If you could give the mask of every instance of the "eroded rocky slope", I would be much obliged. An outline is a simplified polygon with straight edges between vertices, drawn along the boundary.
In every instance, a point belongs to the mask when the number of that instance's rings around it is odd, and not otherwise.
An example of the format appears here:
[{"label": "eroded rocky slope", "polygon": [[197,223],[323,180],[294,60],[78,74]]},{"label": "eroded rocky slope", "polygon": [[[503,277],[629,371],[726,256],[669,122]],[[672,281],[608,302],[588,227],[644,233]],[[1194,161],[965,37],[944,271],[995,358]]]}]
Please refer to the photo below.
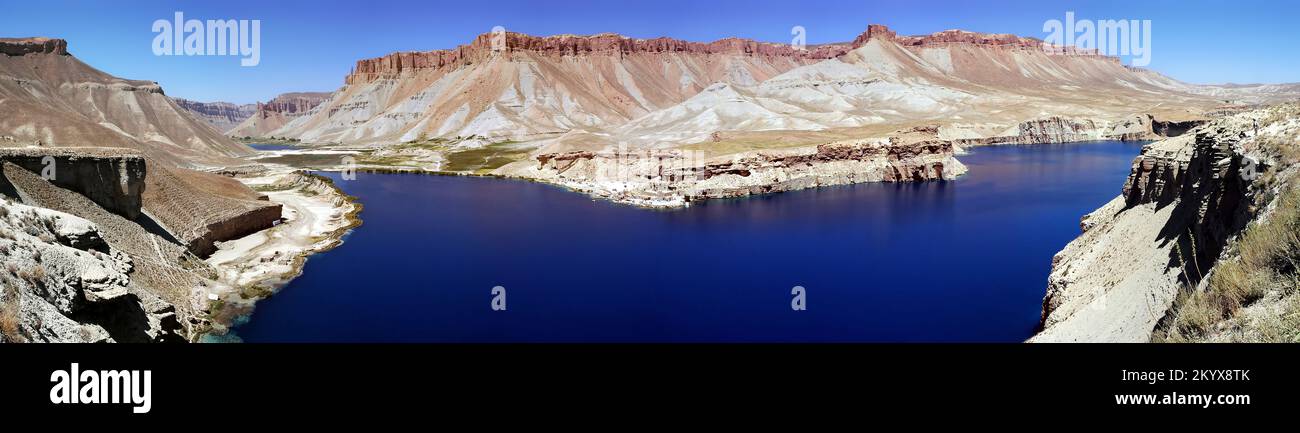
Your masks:
[{"label": "eroded rocky slope", "polygon": [[358,61],[345,86],[315,110],[268,135],[293,137],[309,142],[392,143],[437,137],[482,136],[502,139],[546,136],[576,129],[606,128],[682,102],[716,82],[752,85],[799,66],[841,54],[846,47],[838,45],[796,51],[791,46],[730,38],[710,43],[697,43],[664,38],[644,40],[609,34],[586,36],[565,35],[538,37],[514,33],[503,33],[499,46],[493,47],[493,34],[483,34],[469,44],[450,50],[399,53]]},{"label": "eroded rocky slope", "polygon": [[1119,197],[1082,219],[1083,234],[1053,258],[1053,266],[1043,304],[1042,329],[1031,341],[1105,341],[1148,342],[1159,324],[1166,320],[1179,294],[1207,290],[1206,282],[1220,261],[1234,257],[1230,249],[1238,234],[1260,214],[1294,172],[1272,143],[1287,143],[1299,129],[1296,106],[1291,104],[1237,114],[1203,125],[1182,136],[1146,145],[1136,161]]},{"label": "eroded rocky slope", "polygon": [[0,280],[6,287],[5,297],[16,323],[7,341],[188,341],[207,328],[208,294],[230,289],[221,287],[217,271],[199,257],[215,251],[214,244],[273,226],[280,219],[280,206],[263,200],[234,180],[154,163],[137,150],[105,148],[27,148],[0,149],[0,195],[5,196],[2,223],[0,250],[10,275]]},{"label": "eroded rocky slope", "polygon": [[65,40],[45,38],[0,39],[0,146],[33,145],[48,147],[73,147],[92,146],[137,149],[155,160],[175,165],[219,165],[236,163],[236,157],[251,155],[250,149],[229,139],[220,132],[185,112],[154,82],[117,78],[90,67],[70,54]]}]

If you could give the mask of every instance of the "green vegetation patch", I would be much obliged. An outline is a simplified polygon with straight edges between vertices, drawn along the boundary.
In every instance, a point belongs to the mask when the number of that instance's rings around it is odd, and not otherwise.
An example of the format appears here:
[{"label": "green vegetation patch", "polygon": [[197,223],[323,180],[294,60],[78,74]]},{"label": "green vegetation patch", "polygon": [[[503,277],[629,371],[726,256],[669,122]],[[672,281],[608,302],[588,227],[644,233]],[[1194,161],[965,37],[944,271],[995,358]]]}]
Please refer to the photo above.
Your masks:
[{"label": "green vegetation patch", "polygon": [[504,142],[493,143],[480,148],[455,151],[450,152],[446,155],[447,163],[443,168],[445,171],[470,172],[477,174],[484,174],[507,164],[526,158],[531,149],[526,147],[520,147],[516,141],[502,141]]}]

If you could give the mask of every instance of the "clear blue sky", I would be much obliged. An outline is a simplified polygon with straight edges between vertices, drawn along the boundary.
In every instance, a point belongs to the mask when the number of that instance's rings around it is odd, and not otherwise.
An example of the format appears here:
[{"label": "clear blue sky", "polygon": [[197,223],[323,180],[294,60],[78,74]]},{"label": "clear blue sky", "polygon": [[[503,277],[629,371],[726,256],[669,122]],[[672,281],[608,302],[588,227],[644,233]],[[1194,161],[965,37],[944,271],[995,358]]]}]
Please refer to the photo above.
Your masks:
[{"label": "clear blue sky", "polygon": [[[1152,19],[1152,68],[1187,82],[1210,83],[1300,82],[1300,34],[1293,23],[1300,15],[1300,5],[1290,1],[1116,1],[1066,2],[1043,1],[985,2],[946,0],[915,1],[768,0],[659,0],[639,2],[612,0],[346,1],[111,1],[42,1],[7,2],[0,17],[0,37],[47,36],[68,39],[70,51],[86,63],[119,77],[159,81],[169,95],[207,101],[255,102],[287,91],[329,91],[338,88],[356,60],[401,51],[451,48],[499,25],[513,31],[538,35],[613,32],[635,37],[667,36],[702,42],[733,36],[788,43],[792,25],[805,26],[809,44],[852,40],[870,23],[886,24],[901,34],[921,34],[953,28],[1044,37],[1043,21],[1063,18],[1070,9],[1081,19]],[[236,57],[153,56],[151,24],[158,19],[170,19],[176,10],[194,19],[261,19],[261,65],[241,68]]]}]

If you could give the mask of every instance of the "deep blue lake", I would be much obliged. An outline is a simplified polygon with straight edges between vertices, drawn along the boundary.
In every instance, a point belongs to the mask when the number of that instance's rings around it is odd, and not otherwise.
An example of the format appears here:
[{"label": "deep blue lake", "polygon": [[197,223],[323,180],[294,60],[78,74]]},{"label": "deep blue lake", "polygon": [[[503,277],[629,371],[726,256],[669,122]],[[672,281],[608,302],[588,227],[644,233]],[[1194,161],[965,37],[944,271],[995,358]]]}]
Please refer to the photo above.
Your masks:
[{"label": "deep blue lake", "polygon": [[268,151],[291,150],[298,149],[298,147],[292,145],[284,144],[253,143],[247,145],[255,150],[262,151]]},{"label": "deep blue lake", "polygon": [[[656,211],[609,203],[544,184],[487,178],[359,173],[355,181],[334,181],[365,204],[361,225],[337,249],[309,258],[303,275],[257,306],[249,321],[235,330],[245,342],[739,342],[1020,341],[1030,336],[1037,323],[1052,256],[1079,233],[1079,218],[1118,195],[1140,143],[1096,142],[1076,144],[983,147],[959,157],[971,170],[963,179],[947,182],[851,185],[697,204],[682,210]],[[791,310],[792,287],[805,287],[806,311]],[[493,286],[506,288],[506,311],[492,310]]]}]

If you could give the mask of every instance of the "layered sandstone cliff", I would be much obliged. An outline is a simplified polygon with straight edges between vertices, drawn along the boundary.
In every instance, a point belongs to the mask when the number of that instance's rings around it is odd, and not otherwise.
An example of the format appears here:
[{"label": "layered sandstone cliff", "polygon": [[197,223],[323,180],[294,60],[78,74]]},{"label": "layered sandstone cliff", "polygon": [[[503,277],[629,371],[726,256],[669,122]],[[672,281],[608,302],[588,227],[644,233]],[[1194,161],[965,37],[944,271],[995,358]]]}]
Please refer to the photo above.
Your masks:
[{"label": "layered sandstone cliff", "polygon": [[228,131],[255,114],[258,107],[253,104],[245,104],[241,105],[227,102],[201,102],[180,98],[173,98],[179,107],[201,120],[208,123],[219,131],[224,132]]},{"label": "layered sandstone cliff", "polygon": [[54,185],[82,194],[101,207],[130,219],[139,217],[142,207],[142,194],[145,184],[146,169],[144,157],[140,153],[127,149],[95,148],[0,148],[0,160],[10,163],[34,173],[41,173]]},{"label": "layered sandstone cliff", "polygon": [[687,205],[693,201],[771,193],[824,186],[871,182],[896,182],[950,180],[965,173],[966,167],[955,159],[952,141],[936,139],[934,128],[900,132],[888,138],[833,142],[814,146],[766,151],[743,152],[722,157],[709,157],[704,152],[685,150],[639,150],[611,148],[598,151],[576,151],[536,155],[535,160],[512,164],[502,168],[499,173],[545,181],[618,202],[651,207],[670,207]]},{"label": "layered sandstone cliff", "polygon": [[1165,318],[1180,291],[1197,289],[1221,259],[1228,244],[1256,215],[1259,190],[1256,173],[1262,173],[1269,165],[1258,144],[1262,142],[1252,127],[1261,112],[1249,112],[1210,122],[1184,135],[1147,145],[1133,163],[1133,168],[1118,197],[1081,220],[1083,234],[1055,256],[1043,305],[1041,331],[1030,341],[1149,341],[1155,328]]},{"label": "layered sandstone cliff", "polygon": [[56,39],[37,37],[32,38],[0,38],[0,55],[11,56],[21,56],[31,54],[39,54],[68,55],[66,41],[61,39]]},{"label": "layered sandstone cliff", "polygon": [[271,132],[282,127],[292,121],[307,114],[314,108],[330,98],[333,93],[323,92],[295,92],[282,94],[265,103],[257,103],[251,114],[235,124],[223,130],[229,135],[237,137],[252,137],[259,138],[271,136]]},{"label": "layered sandstone cliff", "polygon": [[424,69],[455,68],[482,62],[497,55],[517,51],[525,51],[546,56],[622,56],[644,54],[676,53],[690,55],[739,55],[759,57],[786,57],[798,59],[826,59],[845,54],[851,47],[847,44],[813,45],[800,50],[788,44],[768,43],[739,38],[729,38],[711,42],[692,42],[669,38],[637,39],[610,33],[585,36],[574,35],[534,36],[511,32],[497,34],[487,33],[478,36],[471,43],[449,50],[437,50],[421,52],[401,52],[370,59],[359,60],[344,82],[349,85],[369,82],[384,78],[390,78]]}]

